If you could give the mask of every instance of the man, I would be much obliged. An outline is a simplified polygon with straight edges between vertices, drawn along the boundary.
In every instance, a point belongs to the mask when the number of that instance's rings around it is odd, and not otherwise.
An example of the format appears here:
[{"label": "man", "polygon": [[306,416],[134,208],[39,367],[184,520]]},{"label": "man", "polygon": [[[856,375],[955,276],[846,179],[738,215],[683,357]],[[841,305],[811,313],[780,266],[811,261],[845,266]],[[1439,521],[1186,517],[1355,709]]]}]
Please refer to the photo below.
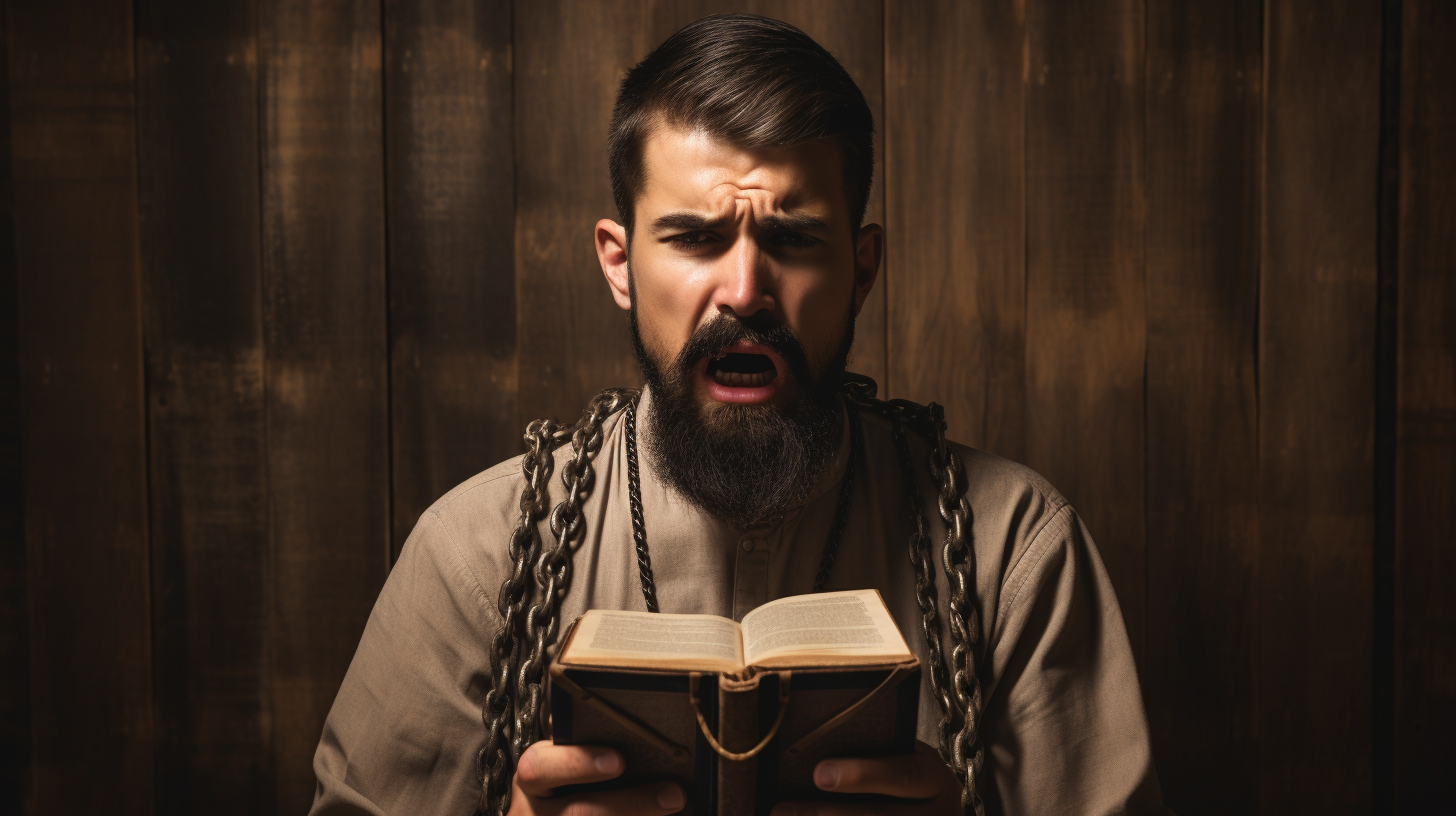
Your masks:
[{"label": "man", "polygon": [[[1160,810],[1135,669],[1113,590],[1087,532],[1064,498],[1024,467],[937,439],[934,416],[872,401],[864,385],[843,387],[854,322],[878,276],[884,231],[862,221],[873,169],[872,117],[857,86],[831,56],[796,28],[754,16],[716,16],[683,28],[628,74],[618,98],[609,144],[611,178],[621,221],[598,221],[595,247],[613,299],[631,315],[632,336],[647,385],[638,400],[622,394],[600,401],[575,442],[556,450],[554,469],[575,487],[541,483],[546,451],[497,465],[451,491],[421,517],[379,599],[327,722],[315,760],[317,813],[468,813],[481,799],[480,756],[489,807],[509,799],[510,813],[672,813],[684,807],[684,792],[671,782],[586,795],[556,795],[566,785],[609,779],[623,772],[623,757],[608,748],[534,742],[511,766],[501,723],[536,712],[512,683],[532,635],[593,607],[741,616],[767,600],[826,588],[877,588],[925,667],[916,753],[893,758],[827,760],[816,769],[814,782],[827,791],[880,796],[853,804],[782,803],[781,813],[958,813],[965,805],[995,813],[1112,813]],[[546,555],[548,587],[528,595],[533,545]],[[954,531],[949,566],[929,556]]]}]

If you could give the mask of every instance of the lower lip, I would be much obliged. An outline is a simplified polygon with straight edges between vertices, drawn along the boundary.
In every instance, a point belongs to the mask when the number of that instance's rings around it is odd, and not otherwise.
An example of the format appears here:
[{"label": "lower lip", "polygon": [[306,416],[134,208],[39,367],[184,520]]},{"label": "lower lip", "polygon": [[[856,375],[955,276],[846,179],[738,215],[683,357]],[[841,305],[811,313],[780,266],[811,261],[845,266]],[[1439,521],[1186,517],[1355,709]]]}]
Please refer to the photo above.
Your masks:
[{"label": "lower lip", "polygon": [[741,404],[762,404],[773,400],[780,392],[784,377],[780,372],[769,382],[763,386],[749,387],[727,386],[718,382],[704,371],[702,375],[706,382],[708,394],[712,399],[719,402]]}]

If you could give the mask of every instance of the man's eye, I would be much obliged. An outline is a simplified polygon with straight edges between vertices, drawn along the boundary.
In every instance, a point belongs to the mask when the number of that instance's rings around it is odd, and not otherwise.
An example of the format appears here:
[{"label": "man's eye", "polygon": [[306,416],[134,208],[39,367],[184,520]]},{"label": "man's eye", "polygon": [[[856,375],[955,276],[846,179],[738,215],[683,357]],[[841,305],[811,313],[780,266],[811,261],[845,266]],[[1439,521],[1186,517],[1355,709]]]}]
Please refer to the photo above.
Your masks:
[{"label": "man's eye", "polygon": [[715,238],[711,233],[702,231],[696,231],[674,235],[668,238],[669,242],[681,247],[688,248],[698,247],[712,242]]},{"label": "man's eye", "polygon": [[773,245],[786,248],[804,248],[811,247],[819,243],[819,239],[806,234],[794,232],[782,232],[774,235],[771,240]]}]

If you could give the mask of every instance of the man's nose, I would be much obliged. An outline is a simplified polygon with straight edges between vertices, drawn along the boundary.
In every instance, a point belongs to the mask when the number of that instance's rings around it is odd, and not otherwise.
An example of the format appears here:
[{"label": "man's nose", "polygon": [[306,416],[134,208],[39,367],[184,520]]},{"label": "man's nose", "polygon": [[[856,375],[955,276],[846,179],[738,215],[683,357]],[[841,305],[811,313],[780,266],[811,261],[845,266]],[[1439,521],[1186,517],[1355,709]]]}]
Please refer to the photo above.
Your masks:
[{"label": "man's nose", "polygon": [[764,310],[771,312],[775,310],[776,304],[772,290],[772,270],[768,259],[751,236],[744,235],[739,237],[732,247],[721,259],[723,266],[714,305],[720,309],[728,308],[741,317],[747,317]]}]

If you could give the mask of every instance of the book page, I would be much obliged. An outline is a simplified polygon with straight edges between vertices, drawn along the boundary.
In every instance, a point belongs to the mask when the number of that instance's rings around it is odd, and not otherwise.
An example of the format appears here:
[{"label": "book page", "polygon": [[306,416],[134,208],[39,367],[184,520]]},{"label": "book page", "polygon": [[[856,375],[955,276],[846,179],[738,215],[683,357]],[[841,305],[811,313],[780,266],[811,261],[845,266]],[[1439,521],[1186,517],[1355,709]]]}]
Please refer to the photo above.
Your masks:
[{"label": "book page", "polygon": [[563,663],[624,667],[659,668],[680,668],[686,670],[733,671],[743,667],[741,643],[737,625],[730,619],[708,615],[678,615],[623,611],[589,610],[581,619],[561,658]]},{"label": "book page", "polygon": [[774,667],[889,663],[910,660],[912,655],[877,591],[871,589],[797,596],[768,603],[746,614],[742,622],[745,662],[750,665]]}]

